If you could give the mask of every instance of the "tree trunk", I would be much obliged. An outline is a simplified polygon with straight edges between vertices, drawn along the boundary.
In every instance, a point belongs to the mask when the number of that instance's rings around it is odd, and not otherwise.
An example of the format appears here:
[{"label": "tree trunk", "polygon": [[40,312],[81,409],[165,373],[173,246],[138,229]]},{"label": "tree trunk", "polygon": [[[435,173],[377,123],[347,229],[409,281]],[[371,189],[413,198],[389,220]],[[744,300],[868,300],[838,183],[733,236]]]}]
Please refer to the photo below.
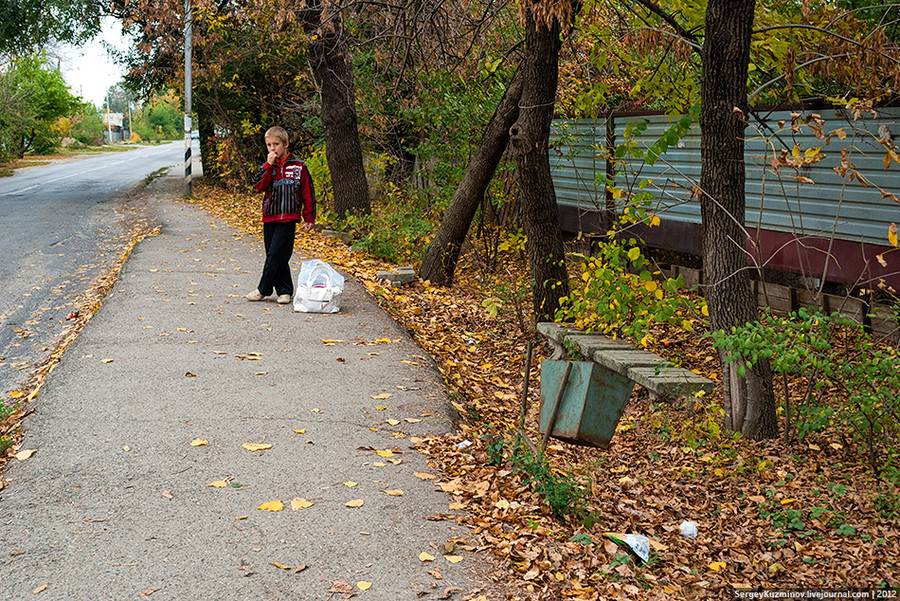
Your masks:
[{"label": "tree trunk", "polygon": [[568,294],[568,280],[555,193],[549,167],[549,136],[558,82],[558,61],[561,44],[561,26],[556,17],[549,17],[550,24],[536,22],[536,5],[529,3],[523,7],[525,14],[525,57],[523,63],[523,86],[518,119],[510,128],[510,144],[514,157],[519,187],[519,200],[532,280],[534,316],[538,321],[553,320],[561,297]]},{"label": "tree trunk", "polygon": [[[744,324],[758,319],[757,305],[751,289],[746,253],[744,135],[748,111],[747,86],[749,55],[755,0],[709,0],[706,16],[706,36],[702,51],[701,110],[700,114],[702,167],[700,180],[702,217],[704,233],[703,260],[707,285],[706,298],[708,303],[712,329],[729,331],[733,325]],[[769,361],[760,361],[741,378],[737,372],[739,364],[726,362],[724,354],[720,354],[725,391],[725,427],[757,440],[777,436],[774,393]]]},{"label": "tree trunk", "polygon": [[321,115],[324,131],[326,158],[330,171],[336,213],[341,216],[348,212],[355,215],[368,214],[371,210],[369,193],[358,130],[355,102],[356,96],[351,61],[342,21],[335,13],[326,27],[321,26],[322,5],[317,2],[310,5],[313,16],[306,21],[306,31],[314,36],[310,46],[310,59],[312,70],[321,94]]},{"label": "tree trunk", "polygon": [[509,129],[519,116],[518,106],[522,91],[522,69],[515,73],[485,130],[482,138],[455,193],[454,197],[445,212],[435,237],[426,249],[420,266],[419,277],[437,284],[444,285],[451,283],[462,246],[473,218],[506,148],[509,140]]}]

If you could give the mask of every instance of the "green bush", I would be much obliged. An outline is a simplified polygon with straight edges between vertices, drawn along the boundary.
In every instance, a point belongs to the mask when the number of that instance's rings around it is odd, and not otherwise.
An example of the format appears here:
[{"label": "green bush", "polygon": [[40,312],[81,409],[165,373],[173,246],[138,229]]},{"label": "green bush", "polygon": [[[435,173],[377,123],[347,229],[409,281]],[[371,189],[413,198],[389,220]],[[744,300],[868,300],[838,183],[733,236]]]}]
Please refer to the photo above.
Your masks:
[{"label": "green bush", "polygon": [[896,349],[889,346],[876,344],[862,326],[849,318],[836,313],[829,315],[804,308],[785,317],[775,315],[765,309],[758,321],[732,328],[731,332],[718,331],[711,334],[715,347],[725,352],[729,362],[744,362],[737,370],[740,377],[760,359],[769,360],[774,373],[803,378],[807,383],[805,396],[792,403],[786,392],[785,405],[797,405],[797,436],[802,438],[813,432],[833,428],[856,443],[852,446],[866,457],[874,474],[900,484],[900,449],[896,446],[900,432],[900,358]]}]

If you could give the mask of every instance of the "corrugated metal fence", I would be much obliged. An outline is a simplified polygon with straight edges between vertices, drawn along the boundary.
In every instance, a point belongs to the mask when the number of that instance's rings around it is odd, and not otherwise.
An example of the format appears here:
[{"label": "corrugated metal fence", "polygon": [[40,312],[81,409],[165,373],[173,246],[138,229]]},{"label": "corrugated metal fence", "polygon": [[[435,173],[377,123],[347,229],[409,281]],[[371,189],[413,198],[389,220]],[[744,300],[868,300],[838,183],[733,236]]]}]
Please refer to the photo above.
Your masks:
[{"label": "corrugated metal fence", "polygon": [[[900,203],[882,194],[883,190],[900,196],[900,165],[884,166],[886,147],[878,140],[888,134],[900,143],[900,108],[879,109],[876,117],[863,113],[856,120],[845,110],[793,112],[783,111],[752,116],[746,132],[747,193],[745,220],[751,239],[767,233],[773,244],[784,245],[786,240],[839,240],[844,246],[831,244],[835,264],[841,261],[840,253],[853,253],[863,243],[886,249],[889,224],[900,221]],[[604,231],[603,211],[612,207],[601,179],[616,169],[616,185],[629,191],[648,190],[656,197],[652,209],[682,237],[687,230],[698,234],[701,221],[699,200],[690,192],[700,184],[700,129],[696,123],[652,165],[640,157],[674,125],[664,114],[616,115],[596,121],[564,120],[555,121],[551,165],[558,202],[571,231]],[[800,155],[825,155],[797,170],[785,167],[774,170],[772,161],[784,152],[790,160],[796,148]],[[627,141],[642,152],[628,153],[615,166],[607,164],[605,151]],[[783,262],[772,249],[770,255],[761,258],[779,268]],[[842,165],[842,149],[852,170],[842,175],[835,170]],[[865,186],[850,176],[852,171],[870,184]]]}]

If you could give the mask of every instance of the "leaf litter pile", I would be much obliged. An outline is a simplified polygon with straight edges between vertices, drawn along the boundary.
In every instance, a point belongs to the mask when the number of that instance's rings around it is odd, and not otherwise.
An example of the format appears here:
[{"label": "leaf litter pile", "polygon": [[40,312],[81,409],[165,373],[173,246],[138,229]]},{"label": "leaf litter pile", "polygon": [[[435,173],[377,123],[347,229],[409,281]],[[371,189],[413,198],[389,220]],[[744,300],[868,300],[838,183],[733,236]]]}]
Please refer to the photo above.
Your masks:
[{"label": "leaf litter pile", "polygon": [[[641,389],[634,392],[608,451],[550,441],[544,461],[534,458],[528,441],[517,433],[524,387],[525,349],[529,339],[510,316],[491,317],[481,303],[486,297],[462,258],[454,288],[440,288],[421,281],[397,288],[375,278],[376,271],[393,267],[347,247],[337,239],[299,232],[298,247],[303,256],[324,259],[356,278],[397,322],[403,325],[437,364],[461,417],[456,434],[420,440],[418,448],[443,475],[434,484],[450,496],[449,512],[429,519],[454,519],[472,529],[471,546],[498,558],[495,580],[516,585],[518,599],[649,599],[730,597],[732,588],[860,588],[898,585],[900,546],[896,493],[874,479],[852,444],[821,433],[787,445],[779,441],[753,442],[721,430],[719,361],[708,341],[688,332],[660,332],[658,353],[716,381],[718,389],[705,403],[680,406],[652,402]],[[199,185],[193,202],[245,233],[259,234],[258,197]],[[538,442],[539,362],[550,348],[532,336],[535,345],[524,431]],[[644,549],[633,541],[646,536]]]}]

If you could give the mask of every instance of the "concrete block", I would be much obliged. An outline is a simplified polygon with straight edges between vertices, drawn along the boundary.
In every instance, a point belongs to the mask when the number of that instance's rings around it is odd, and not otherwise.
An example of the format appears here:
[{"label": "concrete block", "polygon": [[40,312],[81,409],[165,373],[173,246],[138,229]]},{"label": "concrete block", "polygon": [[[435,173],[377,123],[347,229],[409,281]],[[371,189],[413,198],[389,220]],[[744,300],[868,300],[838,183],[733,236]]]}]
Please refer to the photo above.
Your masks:
[{"label": "concrete block", "polygon": [[416,278],[415,272],[413,266],[403,266],[389,271],[378,271],[376,274],[376,278],[382,280],[386,279],[396,286],[412,283]]},{"label": "concrete block", "polygon": [[326,229],[321,230],[321,234],[326,237],[339,238],[345,244],[349,245],[351,240],[351,235],[348,233],[334,230]]}]

